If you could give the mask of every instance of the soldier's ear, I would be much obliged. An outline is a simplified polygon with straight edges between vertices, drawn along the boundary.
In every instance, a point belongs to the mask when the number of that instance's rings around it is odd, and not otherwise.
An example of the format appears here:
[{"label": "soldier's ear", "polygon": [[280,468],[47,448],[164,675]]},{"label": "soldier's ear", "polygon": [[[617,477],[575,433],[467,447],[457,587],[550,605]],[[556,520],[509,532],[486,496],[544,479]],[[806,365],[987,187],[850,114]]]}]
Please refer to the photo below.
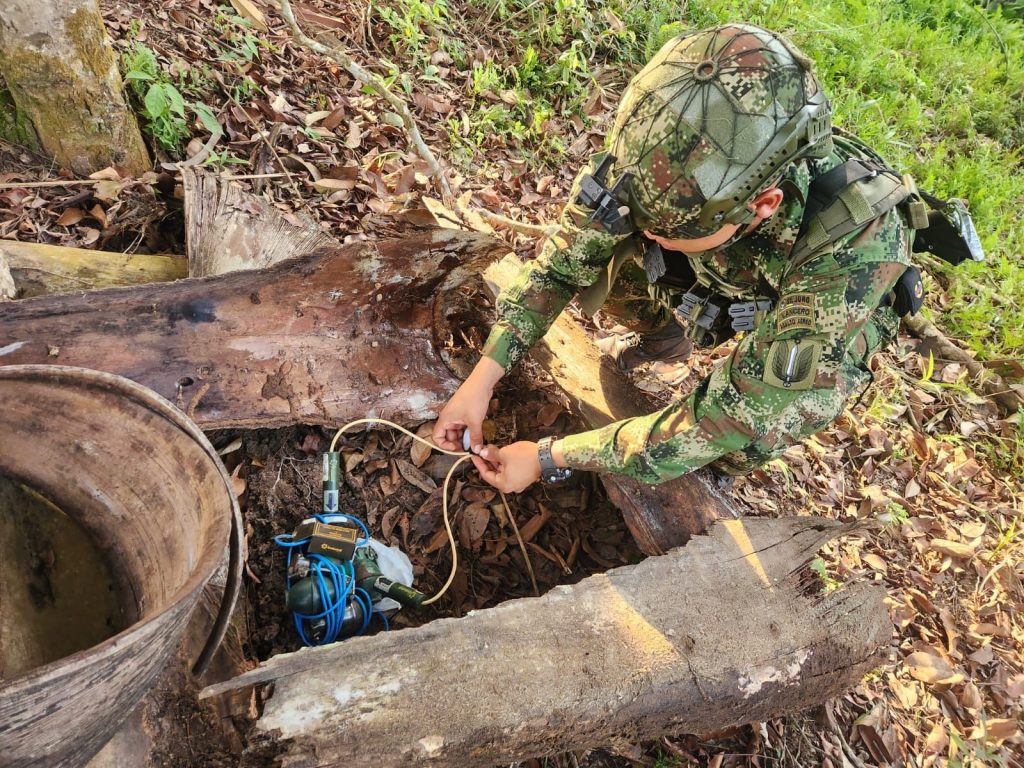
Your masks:
[{"label": "soldier's ear", "polygon": [[768,219],[775,213],[781,204],[784,198],[784,193],[779,187],[773,186],[759,193],[748,205],[758,218],[763,219]]}]

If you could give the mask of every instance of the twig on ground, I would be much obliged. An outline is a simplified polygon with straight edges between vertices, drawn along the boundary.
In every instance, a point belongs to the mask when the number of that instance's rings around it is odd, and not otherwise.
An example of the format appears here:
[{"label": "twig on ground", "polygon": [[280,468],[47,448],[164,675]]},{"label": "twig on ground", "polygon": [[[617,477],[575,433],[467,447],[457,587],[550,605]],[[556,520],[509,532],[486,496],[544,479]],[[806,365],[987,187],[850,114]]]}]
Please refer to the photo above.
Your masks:
[{"label": "twig on ground", "polygon": [[491,222],[515,231],[535,237],[540,236],[551,237],[558,233],[561,229],[560,225],[556,224],[538,225],[517,221],[484,209],[472,209],[483,218]]},{"label": "twig on ground", "polygon": [[504,493],[499,491],[504,505],[509,522],[514,532],[524,558],[535,596],[540,595],[531,560],[510,507]]},{"label": "twig on ground", "polygon": [[[958,273],[955,277],[950,278],[964,283],[970,287],[978,294],[986,294],[994,301],[1009,307],[1011,304],[1010,300],[991,287],[964,275]],[[933,273],[941,274],[947,278],[946,269],[952,266],[926,253],[919,253],[915,258],[919,259],[920,263]]]},{"label": "twig on ground", "polygon": [[962,349],[954,345],[936,326],[921,315],[905,315],[903,322],[907,329],[917,337],[930,342],[935,346],[936,357],[964,365],[982,393],[992,399],[1000,408],[1009,413],[1015,413],[1019,408],[1024,407],[1024,395],[1006,383],[1003,378],[988,369]]},{"label": "twig on ground", "polygon": [[452,197],[452,191],[441,167],[436,158],[424,141],[406,102],[391,91],[379,76],[367,70],[353,60],[341,47],[340,43],[331,47],[313,39],[304,33],[298,24],[289,0],[275,0],[298,43],[319,54],[331,58],[345,69],[352,77],[368,85],[382,97],[396,112],[401,118],[415,152],[427,163],[429,176],[437,179],[446,202]]},{"label": "twig on ground", "polygon": [[308,209],[309,205],[305,198],[301,193],[296,183],[294,178],[288,169],[284,164],[272,141],[242,106],[234,96],[229,94],[230,100],[238,107],[274,158],[286,178],[299,205]]}]

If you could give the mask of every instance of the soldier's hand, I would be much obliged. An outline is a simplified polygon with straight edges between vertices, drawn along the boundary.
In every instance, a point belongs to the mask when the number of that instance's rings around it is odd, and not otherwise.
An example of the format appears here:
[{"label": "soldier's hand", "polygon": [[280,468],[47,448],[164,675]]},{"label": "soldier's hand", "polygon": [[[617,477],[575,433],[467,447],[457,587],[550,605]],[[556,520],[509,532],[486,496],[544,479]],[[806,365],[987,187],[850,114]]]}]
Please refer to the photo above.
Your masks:
[{"label": "soldier's hand", "polygon": [[494,386],[504,373],[504,369],[495,361],[487,357],[482,357],[471,373],[440,412],[432,434],[435,444],[443,450],[454,451],[464,451],[463,432],[468,429],[470,440],[470,450],[474,453],[479,453],[483,446],[482,424],[486,416]]},{"label": "soldier's hand", "polygon": [[541,474],[537,443],[530,441],[519,441],[502,448],[491,445],[484,447],[478,456],[473,456],[472,460],[484,480],[502,492],[520,492],[539,479]]}]

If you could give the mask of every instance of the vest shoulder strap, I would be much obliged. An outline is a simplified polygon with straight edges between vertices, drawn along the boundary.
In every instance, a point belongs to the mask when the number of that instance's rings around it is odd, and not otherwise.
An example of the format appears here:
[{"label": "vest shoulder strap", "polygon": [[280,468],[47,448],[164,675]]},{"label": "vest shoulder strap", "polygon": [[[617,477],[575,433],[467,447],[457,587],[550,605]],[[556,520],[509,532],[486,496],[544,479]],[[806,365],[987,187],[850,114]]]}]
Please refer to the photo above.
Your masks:
[{"label": "vest shoulder strap", "polygon": [[898,175],[890,169],[869,160],[851,159],[814,179],[808,189],[808,199],[799,233],[789,259],[799,263],[811,255],[903,203],[911,194]]}]

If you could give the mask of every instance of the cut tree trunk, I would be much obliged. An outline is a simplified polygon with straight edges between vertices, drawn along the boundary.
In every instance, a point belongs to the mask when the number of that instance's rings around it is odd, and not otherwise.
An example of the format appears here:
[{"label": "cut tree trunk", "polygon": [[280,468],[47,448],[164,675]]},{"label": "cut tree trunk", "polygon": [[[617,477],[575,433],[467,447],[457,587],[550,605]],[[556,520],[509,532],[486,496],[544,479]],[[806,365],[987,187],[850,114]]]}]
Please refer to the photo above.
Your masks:
[{"label": "cut tree trunk", "polygon": [[[707,470],[700,470],[655,486],[649,486],[622,475],[605,474],[600,476],[611,500],[620,510],[641,551],[648,555],[658,555],[685,542],[690,536],[704,532],[713,520],[737,518],[739,514],[720,490],[713,474]],[[660,407],[631,384],[628,379],[602,356],[583,329],[564,312],[556,321],[541,342],[530,353],[552,376],[592,428],[599,428],[618,420],[650,413]],[[491,284],[493,294],[509,283],[520,267],[518,259],[510,255],[487,269],[485,279]]]},{"label": "cut tree trunk", "polygon": [[84,176],[117,162],[137,175],[150,168],[150,162],[134,116],[126,105],[116,55],[108,38],[96,0],[5,0],[0,6],[0,71],[18,107],[30,120],[43,148],[55,157],[60,164]]},{"label": "cut tree trunk", "polygon": [[8,263],[17,297],[28,298],[44,295],[101,289],[113,286],[144,284],[177,280],[187,276],[186,260],[181,257],[164,255],[126,254],[0,239],[0,264]]},{"label": "cut tree trunk", "polygon": [[413,423],[430,419],[460,383],[436,352],[433,306],[439,291],[462,282],[508,249],[491,237],[439,229],[407,240],[354,244],[330,251],[321,251],[262,270],[242,271],[215,277],[10,302],[0,308],[0,364],[37,363],[80,366],[117,373],[144,384],[182,408],[203,427],[271,427],[299,423],[333,425],[368,416],[382,416]]},{"label": "cut tree trunk", "polygon": [[284,260],[318,250],[338,248],[342,245],[313,222],[301,219],[295,214],[284,214],[264,199],[248,193],[236,184],[193,168],[183,168],[181,172],[185,197],[186,239],[190,277],[206,277],[244,269],[264,268]]},{"label": "cut tree trunk", "polygon": [[824,542],[850,529],[834,521],[803,517],[719,522],[710,532],[665,555],[556,588],[541,598],[515,600],[463,618],[439,620],[420,627],[274,657],[258,669],[203,691],[205,697],[260,683],[275,683],[256,727],[284,751],[284,764],[310,766],[487,766],[576,749],[656,738],[669,733],[704,733],[776,717],[822,701],[853,686],[878,663],[892,631],[881,585],[860,582],[824,595],[819,579],[805,566]]}]

